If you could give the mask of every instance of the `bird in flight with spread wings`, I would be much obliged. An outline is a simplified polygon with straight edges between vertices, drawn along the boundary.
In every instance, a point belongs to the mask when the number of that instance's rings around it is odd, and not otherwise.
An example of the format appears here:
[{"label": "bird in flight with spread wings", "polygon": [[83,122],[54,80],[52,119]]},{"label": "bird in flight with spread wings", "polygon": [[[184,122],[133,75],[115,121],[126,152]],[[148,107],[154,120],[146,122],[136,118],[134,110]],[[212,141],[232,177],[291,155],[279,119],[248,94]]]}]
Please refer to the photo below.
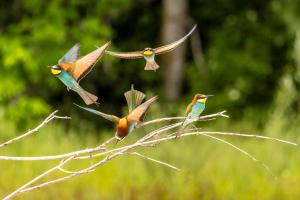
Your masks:
[{"label": "bird in flight with spread wings", "polygon": [[107,43],[90,53],[80,58],[79,58],[79,52],[80,48],[79,44],[75,44],[58,62],[59,63],[53,66],[50,66],[51,70],[51,73],[61,80],[67,87],[69,91],[69,89],[77,92],[87,105],[93,104],[93,103],[97,104],[98,97],[88,92],[82,88],[79,84],[80,80],[86,76],[93,68],[97,62],[101,57],[106,48],[109,46],[110,42]]},{"label": "bird in flight with spread wings", "polygon": [[104,118],[117,124],[116,129],[115,137],[117,141],[121,140],[122,139],[134,130],[138,124],[144,120],[147,111],[151,105],[153,103],[159,98],[156,96],[153,97],[143,103],[142,102],[146,95],[143,93],[134,89],[132,85],[131,90],[127,91],[124,95],[126,99],[128,106],[128,113],[125,117],[121,118],[114,115],[106,114],[102,112],[92,109],[85,107],[80,106],[76,104],[75,105],[89,112],[99,115]]},{"label": "bird in flight with spread wings", "polygon": [[146,65],[144,69],[145,70],[151,70],[156,71],[159,67],[155,60],[155,56],[161,54],[163,54],[169,52],[173,50],[185,41],[193,32],[196,29],[197,25],[193,25],[195,26],[190,30],[190,32],[180,39],[172,43],[156,48],[150,48],[148,47],[141,51],[131,52],[115,52],[106,50],[105,53],[116,57],[128,59],[144,58],[146,61]]}]

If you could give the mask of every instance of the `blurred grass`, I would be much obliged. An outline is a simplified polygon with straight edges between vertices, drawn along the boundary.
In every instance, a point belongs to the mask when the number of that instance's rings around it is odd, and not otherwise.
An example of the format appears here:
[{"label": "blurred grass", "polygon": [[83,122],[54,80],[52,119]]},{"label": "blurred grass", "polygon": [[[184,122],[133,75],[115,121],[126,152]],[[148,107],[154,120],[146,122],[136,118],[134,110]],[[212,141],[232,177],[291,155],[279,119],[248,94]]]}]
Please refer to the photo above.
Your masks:
[{"label": "blurred grass", "polygon": [[[300,175],[299,171],[300,159],[299,148],[275,142],[249,138],[221,137],[250,152],[257,158],[267,164],[278,178],[274,178],[258,163],[253,161],[241,153],[226,145],[205,136],[194,136],[189,138],[183,138],[179,140],[166,142],[154,148],[143,149],[141,152],[154,158],[162,160],[181,168],[180,172],[165,167],[132,155],[124,156],[111,161],[90,174],[82,175],[73,179],[21,195],[17,199],[147,199],[300,199]],[[56,121],[48,125],[39,132],[22,141],[2,149],[0,155],[49,155],[77,150],[95,146],[104,139],[95,134],[86,133],[85,135],[70,131],[66,133],[60,122]],[[254,133],[278,137],[300,143],[300,138],[297,134],[300,128],[296,125],[290,125],[290,122],[282,120],[277,117],[272,117],[263,129],[259,130],[253,126],[251,120],[243,119],[234,123],[225,119],[219,119],[215,121],[206,123],[203,130],[211,130],[218,131]],[[16,161],[0,161],[0,196],[3,197],[34,177],[58,163],[60,161],[28,161],[24,162]],[[88,166],[98,160],[94,157],[93,160],[75,161],[68,165],[68,168],[73,170]],[[130,143],[145,131],[137,131],[122,143]],[[57,173],[50,176],[46,180],[60,176],[63,173]],[[5,127],[9,128],[9,124],[1,124],[1,130]],[[107,132],[107,137],[114,133]]]}]

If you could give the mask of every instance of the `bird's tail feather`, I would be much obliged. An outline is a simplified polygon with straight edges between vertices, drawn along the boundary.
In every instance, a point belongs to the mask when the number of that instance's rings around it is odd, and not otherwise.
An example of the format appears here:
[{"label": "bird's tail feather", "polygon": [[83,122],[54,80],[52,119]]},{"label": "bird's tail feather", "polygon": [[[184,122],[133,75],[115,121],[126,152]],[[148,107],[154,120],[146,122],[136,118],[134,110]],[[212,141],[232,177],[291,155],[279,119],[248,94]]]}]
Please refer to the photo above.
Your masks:
[{"label": "bird's tail feather", "polygon": [[94,103],[97,105],[100,103],[97,102],[98,98],[97,96],[90,93],[84,90],[80,92],[78,92],[78,93],[83,100],[84,100],[85,104],[90,105]]},{"label": "bird's tail feather", "polygon": [[128,105],[129,111],[130,112],[134,109],[141,104],[146,95],[142,92],[135,90],[133,85],[132,85],[130,90],[124,93],[124,95],[126,99]]},{"label": "bird's tail feather", "polygon": [[179,128],[176,133],[176,138],[180,136],[181,136],[181,135],[183,132],[185,128],[188,124],[188,118],[186,117]]},{"label": "bird's tail feather", "polygon": [[145,66],[144,70],[149,70],[156,71],[159,67],[159,66],[154,59],[146,62],[146,66]]}]

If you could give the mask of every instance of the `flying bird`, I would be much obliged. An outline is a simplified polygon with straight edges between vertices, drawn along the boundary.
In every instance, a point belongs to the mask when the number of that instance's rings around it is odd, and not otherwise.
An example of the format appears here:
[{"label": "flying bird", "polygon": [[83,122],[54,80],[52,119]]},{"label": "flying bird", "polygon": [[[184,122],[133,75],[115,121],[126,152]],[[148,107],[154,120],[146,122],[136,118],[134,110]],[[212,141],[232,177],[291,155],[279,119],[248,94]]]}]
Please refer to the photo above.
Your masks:
[{"label": "flying bird", "polygon": [[199,94],[196,94],[192,100],[192,101],[187,107],[185,113],[185,118],[179,129],[176,133],[176,137],[179,137],[182,133],[185,127],[189,124],[190,120],[197,119],[201,114],[204,111],[206,102],[208,97],[212,96],[214,95],[208,95],[197,93]]},{"label": "flying bird", "polygon": [[93,104],[93,103],[97,104],[98,97],[88,92],[82,88],[79,84],[80,80],[84,78],[93,68],[94,66],[101,57],[103,53],[110,43],[111,42],[107,42],[107,43],[90,53],[80,58],[79,58],[79,52],[80,48],[79,44],[75,44],[58,62],[59,63],[53,66],[50,66],[51,70],[51,73],[61,80],[67,87],[68,90],[72,90],[78,93],[87,105]]},{"label": "flying bird", "polygon": [[127,91],[124,95],[126,99],[128,106],[128,115],[125,115],[127,116],[121,118],[114,115],[106,114],[102,112],[92,109],[85,107],[80,106],[76,104],[75,105],[85,110],[95,114],[99,115],[104,118],[117,124],[116,129],[115,137],[117,141],[119,141],[125,137],[135,129],[138,124],[144,120],[145,115],[151,104],[155,102],[158,98],[156,95],[143,103],[142,102],[145,97],[145,94],[139,91],[135,90],[132,86],[130,91]]},{"label": "flying bird", "polygon": [[150,48],[148,47],[141,51],[131,52],[114,52],[106,50],[105,53],[116,57],[128,59],[144,58],[146,61],[146,65],[144,69],[145,70],[151,70],[156,71],[159,67],[155,60],[155,55],[163,54],[173,50],[185,41],[193,32],[196,29],[197,25],[194,25],[194,26],[187,35],[186,35],[180,39],[170,44],[166,45],[156,48]]}]

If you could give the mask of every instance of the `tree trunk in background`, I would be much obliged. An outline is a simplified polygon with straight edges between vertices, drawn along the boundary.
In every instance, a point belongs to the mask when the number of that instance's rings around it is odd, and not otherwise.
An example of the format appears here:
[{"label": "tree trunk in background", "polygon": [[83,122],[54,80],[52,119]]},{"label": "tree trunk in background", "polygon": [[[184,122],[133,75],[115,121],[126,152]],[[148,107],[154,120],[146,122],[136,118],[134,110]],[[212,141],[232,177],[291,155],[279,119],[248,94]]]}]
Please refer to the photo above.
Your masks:
[{"label": "tree trunk in background", "polygon": [[[162,36],[163,44],[167,44],[175,41],[182,37],[186,34],[187,14],[188,4],[188,0],[163,0],[163,19]],[[163,62],[162,66],[165,70],[164,79],[164,90],[167,100],[176,101],[179,97],[181,93],[183,80],[183,66],[185,55],[186,47],[186,43],[185,43],[173,51],[162,56]]]}]

